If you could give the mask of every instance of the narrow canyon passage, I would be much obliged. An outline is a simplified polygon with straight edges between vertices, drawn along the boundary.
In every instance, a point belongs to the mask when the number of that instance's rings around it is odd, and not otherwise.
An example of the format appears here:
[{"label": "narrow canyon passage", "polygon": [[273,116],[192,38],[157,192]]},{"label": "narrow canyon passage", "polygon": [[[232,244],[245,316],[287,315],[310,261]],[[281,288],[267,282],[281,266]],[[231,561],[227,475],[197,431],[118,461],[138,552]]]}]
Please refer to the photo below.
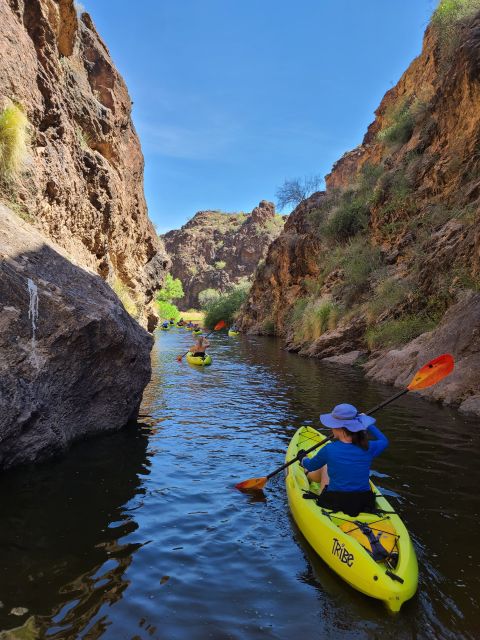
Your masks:
[{"label": "narrow canyon passage", "polygon": [[475,638],[479,628],[479,552],[473,536],[478,527],[480,474],[477,456],[480,440],[476,421],[410,394],[377,414],[378,424],[390,439],[390,448],[375,462],[375,481],[401,515],[412,536],[419,561],[420,581],[417,595],[396,616],[388,615],[383,606],[353,590],[326,567],[307,545],[289,515],[282,475],[272,478],[262,497],[241,494],[232,487],[239,480],[268,473],[281,464],[290,438],[301,424],[318,425],[318,414],[345,400],[366,409],[389,397],[393,389],[366,381],[360,370],[327,365],[282,351],[274,338],[211,336],[212,367],[198,369],[175,359],[190,346],[191,337],[180,328],[158,333],[153,354],[153,378],[145,393],[141,412],[152,416],[136,427],[78,444],[65,457],[30,469],[21,467],[4,475],[0,490],[2,509],[0,581],[0,630],[25,625],[33,638],[184,639],[282,639],[307,635],[316,638]]}]

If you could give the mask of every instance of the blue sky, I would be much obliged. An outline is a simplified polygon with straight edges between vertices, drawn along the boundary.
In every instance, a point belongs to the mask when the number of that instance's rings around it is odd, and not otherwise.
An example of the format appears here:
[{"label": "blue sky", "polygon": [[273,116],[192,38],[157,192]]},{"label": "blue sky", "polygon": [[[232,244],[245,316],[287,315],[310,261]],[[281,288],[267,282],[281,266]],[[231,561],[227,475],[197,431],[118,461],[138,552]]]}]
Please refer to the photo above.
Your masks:
[{"label": "blue sky", "polygon": [[384,93],[393,86],[421,48],[423,33],[437,0],[241,0],[81,0],[84,7],[90,12],[119,70],[126,80],[134,105],[133,115],[145,157],[145,190],[151,218],[160,233],[181,226],[199,210],[249,211],[262,199],[275,200],[275,192],[285,179],[328,173],[333,163],[345,152],[359,144]]}]

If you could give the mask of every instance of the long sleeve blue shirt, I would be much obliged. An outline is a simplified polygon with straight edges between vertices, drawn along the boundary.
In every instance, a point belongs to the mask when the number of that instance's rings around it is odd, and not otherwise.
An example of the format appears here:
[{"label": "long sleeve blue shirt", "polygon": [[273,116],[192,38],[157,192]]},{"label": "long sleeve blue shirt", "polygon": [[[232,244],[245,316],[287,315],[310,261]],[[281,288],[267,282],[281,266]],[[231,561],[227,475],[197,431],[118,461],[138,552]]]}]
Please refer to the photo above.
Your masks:
[{"label": "long sleeve blue shirt", "polygon": [[328,491],[369,491],[369,474],[372,460],[382,452],[388,445],[388,439],[375,425],[368,427],[368,433],[377,439],[370,441],[367,451],[352,443],[345,443],[338,440],[326,445],[312,458],[305,457],[302,462],[303,466],[309,471],[317,470],[327,464],[329,479]]}]

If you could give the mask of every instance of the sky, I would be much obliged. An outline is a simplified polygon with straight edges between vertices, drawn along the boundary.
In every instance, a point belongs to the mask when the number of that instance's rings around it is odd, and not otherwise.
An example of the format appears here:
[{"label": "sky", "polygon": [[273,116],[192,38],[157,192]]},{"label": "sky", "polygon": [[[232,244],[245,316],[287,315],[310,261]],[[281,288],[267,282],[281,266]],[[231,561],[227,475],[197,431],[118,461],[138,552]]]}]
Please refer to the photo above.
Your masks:
[{"label": "sky", "polygon": [[81,0],[81,4],[91,15],[129,89],[133,103],[133,117],[145,158],[145,192],[150,216],[159,233],[182,226],[199,210],[250,211],[263,199],[274,201],[277,189],[287,179],[327,174],[336,160],[360,143],[385,92],[394,86],[413,58],[421,52],[422,36],[438,0],[256,0]]}]

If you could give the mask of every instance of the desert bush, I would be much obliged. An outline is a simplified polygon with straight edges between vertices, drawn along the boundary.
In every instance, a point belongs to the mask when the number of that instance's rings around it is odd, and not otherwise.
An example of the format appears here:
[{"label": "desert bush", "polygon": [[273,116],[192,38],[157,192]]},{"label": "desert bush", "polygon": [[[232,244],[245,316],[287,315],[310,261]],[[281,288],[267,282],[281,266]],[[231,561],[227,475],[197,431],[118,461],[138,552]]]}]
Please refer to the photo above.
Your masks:
[{"label": "desert bush", "polygon": [[414,129],[415,121],[410,105],[409,100],[405,98],[388,109],[385,114],[387,124],[377,135],[378,140],[389,145],[403,145],[411,138]]},{"label": "desert bush", "polygon": [[306,306],[308,305],[309,299],[307,298],[298,298],[295,302],[288,314],[287,319],[287,323],[295,326],[299,324],[305,311]]},{"label": "desert bush", "polygon": [[228,325],[234,322],[242,304],[246,301],[250,288],[250,284],[246,283],[242,283],[235,286],[227,293],[221,294],[219,298],[213,301],[206,307],[205,326],[211,329],[221,320],[225,320]]},{"label": "desert bush", "polygon": [[86,151],[92,148],[94,141],[92,136],[88,132],[84,130],[78,125],[75,128],[75,132],[77,139],[78,143],[82,150]]},{"label": "desert bush", "polygon": [[0,113],[0,179],[6,182],[11,181],[21,170],[27,156],[29,139],[29,120],[19,105],[11,104],[3,109]]},{"label": "desert bush", "polygon": [[275,323],[272,319],[268,319],[263,322],[262,328],[262,332],[267,335],[275,335],[276,329]]},{"label": "desert bush", "polygon": [[214,265],[217,270],[221,270],[225,268],[226,264],[226,262],[224,261],[216,261],[214,264]]},{"label": "desert bush", "polygon": [[198,299],[201,309],[205,309],[212,303],[219,299],[221,295],[220,291],[212,288],[207,288],[207,289],[200,291],[198,295]]},{"label": "desert bush", "polygon": [[137,319],[139,315],[139,308],[132,295],[128,289],[119,278],[115,278],[111,284],[111,287],[118,297],[122,303],[125,309],[133,318]]},{"label": "desert bush", "polygon": [[349,242],[344,248],[340,257],[340,265],[343,270],[344,276],[342,284],[337,287],[336,293],[341,296],[346,307],[352,306],[362,294],[366,292],[369,287],[370,280],[372,273],[382,266],[382,256],[379,248],[374,246],[365,238],[356,238]]},{"label": "desert bush", "polygon": [[365,232],[368,227],[370,212],[369,204],[364,195],[352,190],[348,190],[343,194],[339,203],[336,208],[332,211],[323,228],[323,232],[328,238],[342,242],[360,233]]},{"label": "desert bush", "polygon": [[440,61],[440,68],[444,71],[446,70],[455,50],[459,43],[460,33],[462,22],[471,17],[480,10],[480,0],[441,0],[432,17],[431,23],[437,35],[439,45]]},{"label": "desert bush", "polygon": [[423,333],[429,331],[435,327],[437,323],[436,319],[421,315],[410,315],[401,318],[387,321],[377,326],[372,327],[368,329],[365,335],[367,344],[370,349],[384,348],[398,346],[407,343]]},{"label": "desert bush", "polygon": [[375,322],[378,317],[386,311],[394,308],[403,302],[411,291],[412,285],[404,279],[390,277],[379,281],[375,287],[374,293],[368,302],[366,308],[368,318],[370,322]]},{"label": "desert bush", "polygon": [[[339,309],[328,297],[323,298],[312,298],[306,301],[297,307],[291,317],[295,338],[304,341],[311,341],[316,339],[329,329],[333,329],[336,325],[339,315]],[[301,315],[298,311],[303,308]]]}]

